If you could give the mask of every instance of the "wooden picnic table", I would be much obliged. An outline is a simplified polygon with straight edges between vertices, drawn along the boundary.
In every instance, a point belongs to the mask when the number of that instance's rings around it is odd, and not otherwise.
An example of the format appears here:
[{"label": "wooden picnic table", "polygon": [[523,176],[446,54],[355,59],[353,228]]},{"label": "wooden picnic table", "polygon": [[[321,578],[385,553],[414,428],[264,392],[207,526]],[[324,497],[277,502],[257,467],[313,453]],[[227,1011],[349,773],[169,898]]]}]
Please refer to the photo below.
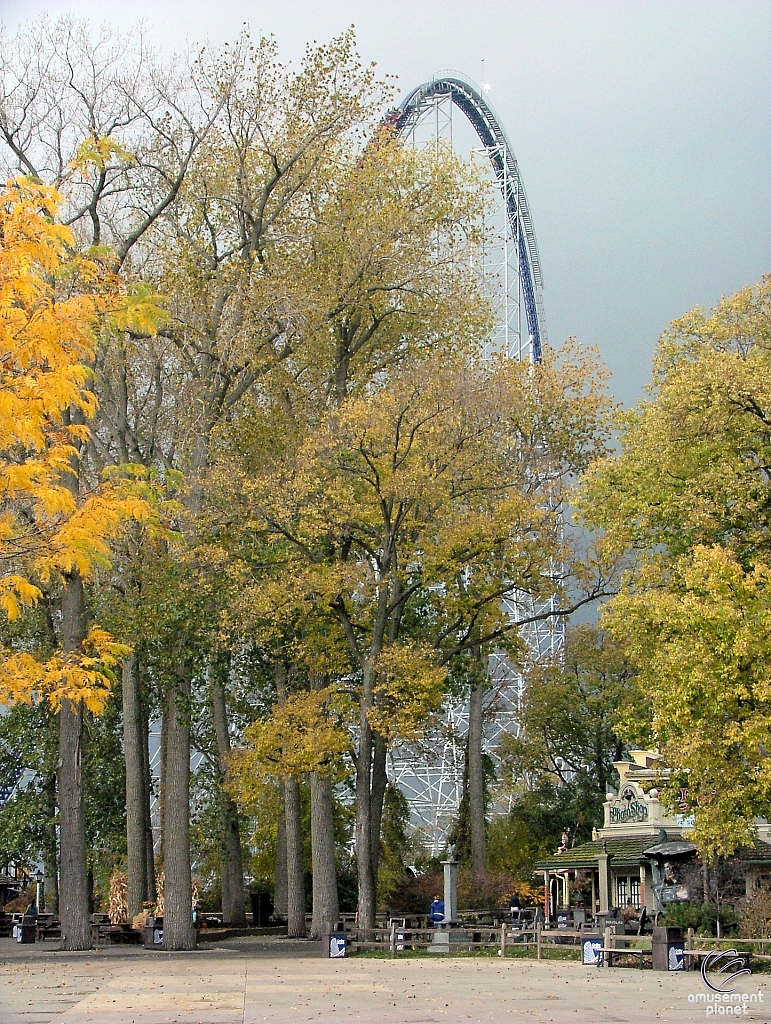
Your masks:
[{"label": "wooden picnic table", "polygon": [[109,944],[141,944],[143,940],[142,933],[133,928],[130,924],[125,922],[117,924],[98,922],[92,922],[92,940],[94,945]]}]

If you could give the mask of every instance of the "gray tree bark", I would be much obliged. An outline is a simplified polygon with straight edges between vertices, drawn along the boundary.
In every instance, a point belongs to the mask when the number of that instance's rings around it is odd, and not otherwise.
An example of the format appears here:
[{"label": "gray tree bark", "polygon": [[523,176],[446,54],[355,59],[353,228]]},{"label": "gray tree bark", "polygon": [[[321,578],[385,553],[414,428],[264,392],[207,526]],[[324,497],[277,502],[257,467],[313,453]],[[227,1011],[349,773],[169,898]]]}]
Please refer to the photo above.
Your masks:
[{"label": "gray tree bark", "polygon": [[305,903],[303,869],[303,854],[300,789],[299,781],[287,778],[284,782],[284,799],[285,809],[287,868],[287,904],[288,936],[293,937],[304,937],[306,933],[305,916]]},{"label": "gray tree bark", "polygon": [[468,797],[472,876],[481,879],[486,875],[486,830],[484,797],[483,730],[484,667],[479,649],[474,649],[471,662],[468,746]]},{"label": "gray tree bark", "polygon": [[[377,822],[377,843],[373,842],[373,768],[374,738],[368,715],[375,704],[375,688],[377,665],[390,623],[392,628],[390,635],[395,635],[393,613],[389,608],[393,596],[388,586],[382,586],[379,593],[371,637],[366,654],[360,648],[347,610],[342,602],[335,606],[348,639],[349,649],[360,665],[362,677],[358,716],[359,745],[354,761],[355,767],[356,819],[355,833],[358,885],[358,924],[365,929],[374,928],[377,903],[377,876],[373,868],[373,846],[379,843],[380,822]],[[388,557],[380,564],[383,572],[388,570]]]},{"label": "gray tree bark", "polygon": [[311,829],[313,884],[313,916],[311,928],[311,938],[319,938],[336,927],[339,916],[339,907],[336,876],[333,803],[333,789],[331,779],[311,773]]},{"label": "gray tree bark", "polygon": [[283,797],[283,785],[282,790],[278,825],[274,877],[274,891],[273,902],[275,919],[287,920],[288,910],[286,825]]},{"label": "gray tree bark", "polygon": [[164,872],[165,876],[164,899],[164,948],[170,950],[189,950],[195,948],[196,940],[192,916],[192,888],[190,854],[190,706],[191,688],[189,667],[183,661],[177,674],[176,685],[170,688],[167,697],[166,719],[165,799],[163,829]]},{"label": "gray tree bark", "polygon": [[160,868],[163,869],[165,860],[164,844],[166,833],[165,812],[166,798],[167,763],[168,741],[168,703],[166,702],[163,708],[161,723],[160,745],[159,749],[160,769],[158,803],[160,826]]},{"label": "gray tree bark", "polygon": [[123,662],[122,681],[123,728],[125,766],[127,863],[127,895],[129,920],[141,912],[143,902],[148,898],[148,875],[146,831],[145,794],[146,784],[142,746],[146,741],[143,728],[138,662],[136,654],[132,654]]},{"label": "gray tree bark", "polygon": [[143,769],[143,799],[146,871],[147,877],[147,900],[153,902],[157,901],[157,893],[154,848],[154,839],[151,814],[152,788],[152,780],[149,755],[149,713],[146,698],[141,689],[142,699],[142,747]]},{"label": "gray tree bark", "polygon": [[386,760],[387,749],[385,739],[376,732],[373,736],[373,754],[371,796],[371,852],[372,874],[377,884],[381,846],[381,833],[383,806],[385,793],[388,784]]},{"label": "gray tree bark", "polygon": [[374,686],[374,674],[369,664],[365,664],[363,674],[363,693],[359,713],[359,748],[355,759],[356,771],[356,842],[358,889],[358,923],[363,928],[373,928],[376,914],[376,877],[373,872],[372,843],[372,809],[371,792],[373,740],[368,714],[373,702]]},{"label": "gray tree bark", "polygon": [[[59,715],[59,745],[58,778],[60,822],[60,892],[59,907],[62,930],[62,948],[66,950],[83,950],[92,948],[89,909],[82,758],[83,728],[83,705],[64,698]],[[63,645],[66,654],[78,650],[86,634],[85,596],[80,575],[75,572],[66,578],[61,601]]]},{"label": "gray tree bark", "polygon": [[219,775],[218,813],[222,840],[220,855],[223,915],[224,923],[242,926],[246,923],[243,866],[238,809],[233,798],[223,787],[231,744],[228,724],[225,688],[220,674],[215,667],[211,674],[211,704],[217,744]]}]

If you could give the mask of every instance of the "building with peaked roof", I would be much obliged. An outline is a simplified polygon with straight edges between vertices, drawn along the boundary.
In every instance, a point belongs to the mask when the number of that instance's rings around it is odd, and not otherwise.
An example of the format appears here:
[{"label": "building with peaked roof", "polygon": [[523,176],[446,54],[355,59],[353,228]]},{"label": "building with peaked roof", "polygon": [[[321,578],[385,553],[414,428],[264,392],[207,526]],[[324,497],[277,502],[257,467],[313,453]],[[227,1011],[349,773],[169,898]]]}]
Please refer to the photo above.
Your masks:
[{"label": "building with peaked roof", "polygon": [[[604,820],[602,828],[594,830],[592,841],[572,848],[561,848],[551,857],[536,863],[535,868],[544,876],[544,899],[549,918],[554,921],[562,910],[571,906],[571,893],[576,887],[585,888],[588,878],[591,888],[591,915],[623,908],[654,914],[665,903],[688,898],[687,887],[678,882],[671,866],[693,859],[696,848],[688,839],[694,820],[685,814],[670,814],[660,801],[656,783],[661,782],[665,770],[659,766],[659,755],[653,751],[636,750],[630,752],[632,761],[614,762],[620,781],[618,793],[609,792],[604,803]],[[771,873],[771,827],[766,821],[757,823],[759,839],[751,846],[738,852],[737,858],[744,868],[746,888],[748,892],[760,877]]]}]

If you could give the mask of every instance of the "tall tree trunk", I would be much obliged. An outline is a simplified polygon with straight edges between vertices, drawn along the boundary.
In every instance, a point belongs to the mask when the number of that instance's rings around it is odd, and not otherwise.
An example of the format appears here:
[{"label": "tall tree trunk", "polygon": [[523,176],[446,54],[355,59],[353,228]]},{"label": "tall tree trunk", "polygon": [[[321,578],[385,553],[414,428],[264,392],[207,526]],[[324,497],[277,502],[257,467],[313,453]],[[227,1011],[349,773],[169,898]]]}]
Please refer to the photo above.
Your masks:
[{"label": "tall tree trunk", "polygon": [[226,847],[226,834],[228,827],[228,822],[222,805],[223,795],[221,788],[217,791],[217,813],[219,833],[218,840],[220,888],[220,896],[224,923],[230,923],[231,908],[230,903],[230,895],[233,889],[231,873],[231,866]]},{"label": "tall tree trunk", "polygon": [[297,779],[285,779],[284,784],[284,793],[286,832],[287,870],[287,902],[288,936],[293,937],[302,937],[306,935],[303,865],[303,856],[300,785]]},{"label": "tall tree trunk", "polygon": [[311,773],[311,829],[313,884],[313,918],[311,928],[311,938],[319,938],[336,927],[339,915],[339,907],[336,875],[333,807],[333,789],[331,779]]},{"label": "tall tree trunk", "polygon": [[220,828],[222,838],[220,856],[223,916],[224,922],[241,926],[245,924],[245,908],[243,864],[238,810],[234,799],[223,787],[227,766],[227,758],[231,749],[224,681],[219,671],[220,666],[214,666],[211,672],[211,696],[212,714],[215,730],[219,764],[219,778],[218,809]]},{"label": "tall tree trunk", "polygon": [[[57,804],[58,740],[59,718],[47,710],[46,715],[46,728],[50,735],[46,742],[46,747],[56,736],[57,744],[56,758],[46,769],[42,786],[46,818],[42,846],[44,877],[44,906],[41,908],[58,916],[59,864],[58,845]],[[54,625],[54,610],[51,596],[47,594],[40,605],[48,639],[53,650],[57,647],[59,642]]]},{"label": "tall tree trunk", "polygon": [[142,697],[142,748],[143,770],[143,803],[146,871],[147,879],[147,900],[154,903],[157,899],[157,891],[155,869],[154,840],[151,811],[152,795],[152,779],[149,752],[149,714],[148,703],[144,691],[140,690]]},{"label": "tall tree trunk", "polygon": [[286,829],[286,821],[282,787],[277,834],[274,879],[274,892],[273,901],[275,918],[281,920],[287,920],[288,910],[287,858]]},{"label": "tall tree trunk", "polygon": [[[64,698],[59,715],[59,746],[58,779],[60,819],[60,895],[59,906],[62,931],[62,948],[66,950],[83,950],[92,948],[88,892],[82,755],[83,733],[83,705]],[[75,572],[66,578],[61,601],[63,645],[65,654],[79,650],[86,633],[85,595],[80,575]]]},{"label": "tall tree trunk", "polygon": [[159,794],[158,798],[160,827],[160,854],[159,859],[161,871],[163,870],[165,855],[164,844],[166,833],[165,813],[166,801],[167,762],[168,744],[168,721],[169,715],[167,698],[163,699],[162,706],[160,745],[159,753],[160,761]]},{"label": "tall tree trunk", "polygon": [[[373,735],[368,716],[375,703],[375,686],[378,660],[382,651],[387,632],[392,642],[397,630],[397,621],[392,614],[389,620],[389,605],[398,588],[398,580],[393,594],[386,585],[380,587],[370,643],[366,657],[360,659],[362,673],[361,696],[359,706],[359,749],[355,758],[356,780],[356,804],[357,810],[355,836],[358,880],[358,921],[361,928],[370,929],[374,927],[377,903],[377,875],[372,866],[378,862],[373,857],[373,847],[379,843],[380,821],[373,822]],[[353,653],[356,649],[355,639],[348,643]],[[376,842],[373,842],[373,827],[377,828]],[[388,568],[385,561],[380,569],[385,572]],[[348,621],[347,631],[351,634],[351,625]],[[382,802],[378,814],[382,814]]]},{"label": "tall tree trunk", "polygon": [[47,821],[45,827],[43,842],[44,885],[44,905],[41,909],[58,915],[58,867],[56,813],[56,775],[48,775],[43,787]]},{"label": "tall tree trunk", "polygon": [[468,803],[470,826],[472,876],[477,879],[482,879],[486,873],[486,832],[484,795],[483,736],[483,703],[485,679],[481,650],[474,648],[470,676],[469,732],[468,737]]},{"label": "tall tree trunk", "polygon": [[132,654],[123,663],[122,686],[124,754],[125,761],[127,865],[127,888],[128,914],[130,919],[140,913],[143,903],[148,897],[148,873],[146,841],[145,786],[144,756],[142,748],[146,741],[143,728],[138,661],[136,654]]},{"label": "tall tree trunk", "polygon": [[373,742],[368,713],[372,705],[374,690],[374,674],[371,663],[365,663],[363,671],[362,696],[359,717],[359,749],[356,758],[356,844],[358,887],[358,922],[360,927],[370,929],[374,927],[376,910],[376,877],[373,873],[372,846],[372,808],[371,791]]},{"label": "tall tree trunk", "polygon": [[164,809],[163,840],[165,884],[164,893],[164,948],[170,950],[189,950],[195,948],[195,934],[192,917],[192,889],[190,855],[190,711],[191,686],[189,666],[182,661],[177,674],[176,685],[167,693],[165,805]]},{"label": "tall tree trunk", "polygon": [[387,775],[386,758],[387,749],[385,740],[379,733],[373,733],[373,757],[371,791],[371,850],[372,874],[376,883],[378,878],[381,847],[381,830],[384,799],[388,781]]}]

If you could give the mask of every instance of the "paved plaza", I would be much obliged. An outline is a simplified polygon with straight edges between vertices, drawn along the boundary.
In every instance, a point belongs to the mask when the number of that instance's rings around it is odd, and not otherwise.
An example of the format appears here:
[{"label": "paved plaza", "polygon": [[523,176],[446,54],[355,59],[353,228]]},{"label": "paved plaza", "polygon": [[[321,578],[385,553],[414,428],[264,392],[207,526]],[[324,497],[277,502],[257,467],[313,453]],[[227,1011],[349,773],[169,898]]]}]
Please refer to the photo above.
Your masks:
[{"label": "paved plaza", "polygon": [[[536,1021],[545,1024],[639,1024],[712,1020],[704,1006],[689,1002],[688,995],[706,991],[698,974],[667,974],[647,970],[586,968],[576,963],[483,959],[402,959],[397,961],[362,958],[333,961],[318,956],[318,944],[272,940],[237,939],[189,954],[149,952],[133,947],[114,947],[101,952],[69,954],[56,951],[53,944],[21,947],[9,940],[0,940],[0,1024],[253,1024],[295,1022],[385,1024],[462,1024]],[[740,1019],[771,1023],[766,1001],[771,989],[762,975],[745,979],[744,991],[763,994],[763,1003],[754,1004]]]}]

